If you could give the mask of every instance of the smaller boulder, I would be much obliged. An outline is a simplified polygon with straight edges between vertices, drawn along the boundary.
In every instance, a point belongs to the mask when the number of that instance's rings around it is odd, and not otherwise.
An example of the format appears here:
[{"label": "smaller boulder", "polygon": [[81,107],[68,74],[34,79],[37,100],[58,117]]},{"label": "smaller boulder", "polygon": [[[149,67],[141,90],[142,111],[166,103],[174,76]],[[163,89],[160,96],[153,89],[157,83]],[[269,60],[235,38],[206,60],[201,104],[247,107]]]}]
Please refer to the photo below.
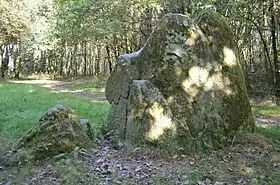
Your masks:
[{"label": "smaller boulder", "polygon": [[62,105],[56,105],[56,106],[48,110],[48,112],[21,138],[12,146],[12,150],[6,155],[5,163],[9,165],[10,164],[16,164],[26,162],[33,160],[41,160],[58,155],[62,153],[73,151],[74,148],[78,146],[80,147],[84,147],[88,146],[90,142],[90,138],[87,133],[84,129],[74,110],[66,106]]}]

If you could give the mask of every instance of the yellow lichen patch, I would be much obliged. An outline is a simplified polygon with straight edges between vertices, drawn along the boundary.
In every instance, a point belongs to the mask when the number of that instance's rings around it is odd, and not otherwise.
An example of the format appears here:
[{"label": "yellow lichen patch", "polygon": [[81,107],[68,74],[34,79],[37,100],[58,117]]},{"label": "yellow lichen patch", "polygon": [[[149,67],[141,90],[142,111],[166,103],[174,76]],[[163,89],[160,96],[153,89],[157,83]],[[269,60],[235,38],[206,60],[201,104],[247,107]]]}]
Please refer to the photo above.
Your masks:
[{"label": "yellow lichen patch", "polygon": [[187,92],[193,99],[198,93],[198,89],[199,87],[203,87],[205,83],[207,83],[209,75],[209,73],[207,69],[201,67],[195,66],[189,70],[189,77],[185,80],[182,82],[182,86],[185,92]]},{"label": "yellow lichen patch", "polygon": [[210,75],[209,76],[209,71],[210,70],[205,67],[193,66],[189,71],[189,77],[182,82],[182,87],[184,90],[186,92],[193,98],[198,94],[199,90],[198,88],[201,88],[206,91],[219,90],[223,91],[224,93],[228,95],[232,94],[232,90],[229,88],[230,82],[228,78],[223,76],[221,72],[217,70],[214,74]]},{"label": "yellow lichen patch", "polygon": [[175,70],[174,68],[175,74],[176,76],[180,76],[181,75],[183,71],[181,67],[175,66]]},{"label": "yellow lichen patch", "polygon": [[149,110],[150,115],[154,118],[154,120],[151,126],[149,131],[146,136],[149,140],[155,140],[159,139],[159,137],[163,135],[166,130],[173,130],[175,127],[173,123],[171,118],[167,116],[164,112],[164,108],[158,103],[157,102],[153,104],[153,105]]},{"label": "yellow lichen patch", "polygon": [[229,48],[225,47],[223,49],[224,60],[224,64],[229,67],[232,67],[237,66],[237,62],[236,57],[234,51]]},{"label": "yellow lichen patch", "polygon": [[174,101],[174,97],[173,96],[169,96],[167,99],[167,103],[170,104]]},{"label": "yellow lichen patch", "polygon": [[190,35],[186,41],[185,40],[185,44],[190,45],[188,46],[192,46],[195,45],[197,40],[199,36],[199,35],[194,26],[193,26],[189,28],[188,31],[189,35]]},{"label": "yellow lichen patch", "polygon": [[230,80],[226,77],[222,76],[222,74],[221,72],[217,72],[215,73],[209,77],[207,81],[204,85],[206,91],[217,90],[223,91],[224,93],[228,95],[232,94],[232,90],[229,88],[230,82]]},{"label": "yellow lichen patch", "polygon": [[192,67],[189,71],[189,75],[191,80],[196,86],[200,87],[208,81],[209,73],[209,72],[206,68],[197,66]]},{"label": "yellow lichen patch", "polygon": [[185,92],[187,92],[191,97],[192,98],[196,97],[197,93],[198,95],[198,91],[197,87],[195,87],[193,82],[189,79],[187,79],[182,82],[182,86]]},{"label": "yellow lichen patch", "polygon": [[246,166],[246,163],[245,165],[243,161],[240,165],[239,163],[239,169],[238,169],[242,174],[247,175],[252,175],[254,171],[252,168]]},{"label": "yellow lichen patch", "polygon": [[174,73],[177,77],[178,76],[182,75],[183,71],[180,61],[177,60],[174,64]]}]

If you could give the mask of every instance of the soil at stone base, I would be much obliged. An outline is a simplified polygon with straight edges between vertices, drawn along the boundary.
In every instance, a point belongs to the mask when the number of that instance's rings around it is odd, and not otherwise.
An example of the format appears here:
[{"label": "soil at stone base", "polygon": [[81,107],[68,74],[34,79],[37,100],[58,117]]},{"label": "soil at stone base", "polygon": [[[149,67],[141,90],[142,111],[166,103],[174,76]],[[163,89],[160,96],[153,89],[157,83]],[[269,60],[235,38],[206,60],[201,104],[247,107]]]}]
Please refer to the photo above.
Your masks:
[{"label": "soil at stone base", "polygon": [[[261,136],[253,135],[241,141],[237,145],[226,150],[200,156],[194,155],[187,156],[183,155],[169,156],[165,153],[163,148],[160,152],[158,149],[139,147],[135,149],[124,149],[119,142],[118,149],[111,147],[107,139],[101,138],[96,139],[97,145],[94,149],[86,151],[82,149],[63,156],[59,156],[55,159],[47,160],[37,164],[7,168],[3,167],[0,156],[0,185],[13,184],[98,184],[193,184],[208,185],[213,184],[217,185],[222,184],[280,184],[280,158],[274,155],[275,152],[280,152],[280,149],[275,147],[269,142]],[[279,125],[279,118],[273,117],[255,116],[255,122],[263,124],[271,123]],[[87,93],[82,95],[94,99],[94,95]],[[51,86],[55,90],[62,90],[55,86]]]},{"label": "soil at stone base", "polygon": [[194,155],[185,156],[185,155],[168,156],[164,154],[164,150],[161,152],[146,148],[139,148],[128,150],[124,148],[113,149],[105,138],[97,138],[97,147],[87,151],[82,149],[67,155],[58,157],[56,159],[44,161],[37,166],[20,166],[10,169],[0,168],[0,184],[103,184],[202,184],[251,184],[256,181],[260,184],[271,184],[271,180],[277,181],[279,177],[280,165],[280,160],[276,161],[271,154],[273,147],[266,142],[265,139],[258,136],[253,136],[245,142],[242,142],[226,151],[222,151],[200,156]]}]

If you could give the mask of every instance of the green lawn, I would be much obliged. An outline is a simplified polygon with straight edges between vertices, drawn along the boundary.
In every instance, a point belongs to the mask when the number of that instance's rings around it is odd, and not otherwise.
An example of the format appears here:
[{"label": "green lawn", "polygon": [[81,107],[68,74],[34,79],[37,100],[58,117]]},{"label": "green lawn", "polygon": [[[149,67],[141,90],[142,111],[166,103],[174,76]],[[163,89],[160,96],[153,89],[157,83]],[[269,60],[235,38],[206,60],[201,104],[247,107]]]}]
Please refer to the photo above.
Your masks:
[{"label": "green lawn", "polygon": [[[256,132],[261,134],[265,136],[266,137],[278,142],[279,144],[280,140],[280,126],[267,126],[257,125],[256,128]],[[280,106],[256,106],[251,108],[254,115],[259,115],[271,117],[271,116],[278,117],[280,116]]]},{"label": "green lawn", "polygon": [[85,97],[78,97],[74,95],[67,93],[61,93],[55,92],[49,89],[40,87],[39,85],[19,84],[4,82],[0,82],[0,142],[5,143],[10,142],[18,138],[24,134],[36,121],[40,119],[48,109],[58,104],[66,105],[74,109],[78,113],[79,118],[88,119],[97,132],[99,131],[98,128],[106,121],[107,113],[109,105],[106,101],[96,101],[89,99]]},{"label": "green lawn", "polygon": [[71,90],[79,90],[83,92],[87,92],[91,93],[92,92],[105,92],[105,89],[100,87],[99,85],[94,85],[91,83],[68,83],[70,84],[66,84],[62,86],[64,87]]},{"label": "green lawn", "polygon": [[97,92],[105,92],[105,82],[107,81],[101,80],[98,78],[91,78],[89,79],[79,79],[73,80],[69,83],[68,83],[61,85],[65,88],[72,90],[79,90],[79,91],[92,93]]},{"label": "green lawn", "polygon": [[280,106],[254,106],[256,107],[252,107],[252,110],[254,114],[255,115],[259,114],[257,115],[273,116],[280,116]]}]

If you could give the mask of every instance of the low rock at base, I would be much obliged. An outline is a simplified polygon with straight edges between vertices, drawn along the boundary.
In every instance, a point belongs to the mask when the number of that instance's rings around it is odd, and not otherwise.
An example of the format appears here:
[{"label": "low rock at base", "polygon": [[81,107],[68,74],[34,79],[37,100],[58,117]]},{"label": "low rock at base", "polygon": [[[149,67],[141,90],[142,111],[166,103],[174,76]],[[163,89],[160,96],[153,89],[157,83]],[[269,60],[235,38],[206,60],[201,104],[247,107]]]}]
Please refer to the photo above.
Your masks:
[{"label": "low rock at base", "polygon": [[8,165],[23,163],[36,160],[41,160],[58,155],[62,153],[71,152],[77,146],[81,147],[85,147],[89,145],[91,141],[89,137],[80,122],[74,110],[66,106],[62,105],[57,105],[52,108],[42,117],[40,119],[31,129],[12,146],[12,150],[6,155],[5,159],[5,163]]}]

